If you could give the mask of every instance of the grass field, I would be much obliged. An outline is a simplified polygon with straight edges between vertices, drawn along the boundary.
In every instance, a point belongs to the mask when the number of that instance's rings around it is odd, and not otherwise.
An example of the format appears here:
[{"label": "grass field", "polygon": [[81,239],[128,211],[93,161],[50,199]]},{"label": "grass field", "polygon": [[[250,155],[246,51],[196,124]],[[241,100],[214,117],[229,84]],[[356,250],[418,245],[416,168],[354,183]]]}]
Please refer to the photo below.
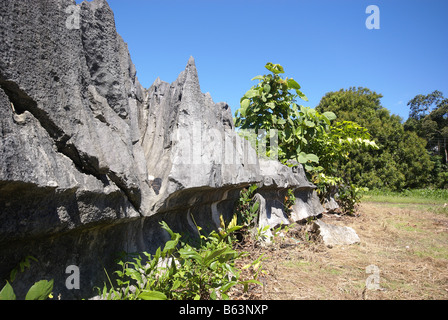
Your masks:
[{"label": "grass field", "polygon": [[363,197],[363,202],[397,203],[412,204],[434,204],[443,205],[448,202],[448,189],[438,189],[434,190],[430,189],[417,189],[413,190],[407,190],[400,192],[374,190],[366,192]]},{"label": "grass field", "polygon": [[[361,239],[361,244],[328,248],[318,240],[312,241],[312,237],[303,228],[299,231],[292,229],[287,236],[280,239],[272,246],[267,248],[253,247],[250,251],[253,258],[264,252],[267,258],[264,262],[265,273],[260,278],[264,285],[254,289],[244,295],[236,293],[234,298],[251,299],[375,299],[406,300],[427,299],[448,300],[448,214],[444,194],[423,195],[420,191],[409,194],[382,194],[373,192],[366,195],[358,211],[359,216],[341,216],[324,214],[322,220],[333,224],[353,227]],[[379,290],[374,290],[366,288],[366,282],[374,276],[379,280]]]}]

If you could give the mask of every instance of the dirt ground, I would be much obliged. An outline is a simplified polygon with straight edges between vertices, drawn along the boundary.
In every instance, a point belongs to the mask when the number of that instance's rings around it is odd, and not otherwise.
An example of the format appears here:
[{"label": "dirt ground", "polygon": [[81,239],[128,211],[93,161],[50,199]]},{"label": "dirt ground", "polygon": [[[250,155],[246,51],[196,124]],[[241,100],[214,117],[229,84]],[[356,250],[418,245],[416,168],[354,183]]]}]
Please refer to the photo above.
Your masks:
[{"label": "dirt ground", "polygon": [[[378,299],[385,300],[448,299],[448,215],[433,210],[429,207],[406,205],[401,207],[396,205],[376,203],[362,203],[358,211],[358,216],[343,216],[324,214],[322,220],[332,224],[352,227],[360,237],[361,244],[328,248],[314,235],[306,230],[306,226],[295,226],[283,237],[278,237],[272,246],[262,247],[254,243],[247,243],[242,250],[249,252],[248,261],[241,261],[241,266],[263,254],[266,259],[262,263],[263,270],[258,279],[264,286],[251,286],[248,292],[244,293],[238,288],[230,295],[230,299],[297,300],[309,299],[340,300]],[[254,268],[244,270],[248,273],[255,273]]]}]

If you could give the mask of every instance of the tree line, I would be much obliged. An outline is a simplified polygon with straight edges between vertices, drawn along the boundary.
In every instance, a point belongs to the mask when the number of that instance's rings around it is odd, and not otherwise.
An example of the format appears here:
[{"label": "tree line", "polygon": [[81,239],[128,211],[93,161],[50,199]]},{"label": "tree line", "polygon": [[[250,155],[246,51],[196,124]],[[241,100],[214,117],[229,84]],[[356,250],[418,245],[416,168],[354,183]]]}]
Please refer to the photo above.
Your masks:
[{"label": "tree line", "polygon": [[420,94],[408,102],[409,112],[409,117],[404,123],[402,118],[393,114],[386,108],[382,106],[380,100],[383,96],[369,89],[360,87],[352,88],[327,93],[321,100],[315,110],[322,111],[331,111],[337,114],[339,120],[347,120],[352,121],[367,129],[379,148],[365,151],[353,150],[348,161],[338,163],[339,174],[347,181],[354,184],[371,188],[398,190],[420,188],[448,188],[448,101],[439,90],[425,95]]}]

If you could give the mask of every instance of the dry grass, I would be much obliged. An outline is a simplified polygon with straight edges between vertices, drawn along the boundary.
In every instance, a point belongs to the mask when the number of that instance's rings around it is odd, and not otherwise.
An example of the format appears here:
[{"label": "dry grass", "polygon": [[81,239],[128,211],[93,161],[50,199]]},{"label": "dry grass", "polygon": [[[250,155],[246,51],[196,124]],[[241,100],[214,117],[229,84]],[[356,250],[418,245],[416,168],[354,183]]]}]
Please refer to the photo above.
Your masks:
[{"label": "dry grass", "polygon": [[[250,252],[250,259],[254,259],[264,252],[267,259],[262,263],[266,273],[259,277],[264,286],[253,287],[248,293],[234,292],[233,299],[264,299],[269,300],[282,299],[286,300],[305,299],[385,299],[402,300],[425,299],[448,299],[448,216],[413,207],[401,208],[373,203],[363,203],[360,208],[358,217],[324,215],[323,220],[332,224],[349,226],[356,230],[361,240],[360,245],[342,246],[327,248],[320,240],[309,241],[309,234],[304,227],[293,228],[286,237],[277,239],[275,244],[267,248],[250,245],[243,249]],[[368,265],[375,265],[379,268],[380,290],[366,289],[366,281],[370,274],[365,271]]]}]

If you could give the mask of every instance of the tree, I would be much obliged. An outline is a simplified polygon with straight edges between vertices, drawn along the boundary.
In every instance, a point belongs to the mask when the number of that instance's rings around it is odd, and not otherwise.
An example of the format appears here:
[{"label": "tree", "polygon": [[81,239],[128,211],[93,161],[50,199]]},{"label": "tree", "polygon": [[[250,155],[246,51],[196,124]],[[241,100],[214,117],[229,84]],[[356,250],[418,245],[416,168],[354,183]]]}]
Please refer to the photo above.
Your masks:
[{"label": "tree", "polygon": [[416,134],[427,141],[427,150],[431,153],[433,162],[436,164],[432,176],[432,183],[438,187],[448,187],[448,99],[444,97],[442,93],[437,90],[427,95],[416,95],[408,104],[410,111],[409,117],[404,126],[405,130]]},{"label": "tree", "polygon": [[[258,76],[252,79],[260,82],[254,86],[241,98],[241,107],[235,112],[235,125],[241,129],[263,130],[263,137],[267,136],[272,128],[278,131],[278,146],[277,150],[279,160],[285,164],[291,165],[291,159],[304,165],[307,176],[325,192],[326,187],[340,185],[345,181],[337,175],[337,164],[348,160],[351,152],[364,148],[377,148],[376,144],[370,140],[370,136],[366,129],[351,121],[336,121],[336,116],[334,112],[324,110],[320,111],[306,107],[297,105],[297,98],[307,101],[306,96],[300,91],[301,87],[293,78],[283,78],[284,69],[281,65],[269,63],[265,66],[272,74]],[[275,149],[269,146],[265,149],[269,157]]]},{"label": "tree", "polygon": [[270,130],[276,130],[278,134],[278,149],[274,150],[269,144],[266,151],[268,156],[277,151],[279,160],[286,164],[288,160],[295,160],[300,163],[305,164],[318,163],[319,158],[314,154],[304,152],[307,145],[315,136],[327,131],[330,123],[335,117],[334,113],[319,114],[309,108],[297,105],[297,98],[308,100],[304,94],[300,91],[301,87],[293,78],[283,78],[279,75],[284,73],[283,67],[278,64],[267,63],[265,67],[273,74],[254,77],[252,80],[259,80],[258,84],[254,86],[242,97],[240,102],[241,106],[235,113],[235,125],[241,129],[252,129],[259,133],[264,131],[268,139],[270,138]]},{"label": "tree", "polygon": [[437,90],[427,95],[418,95],[414,97],[411,101],[409,101],[407,105],[410,107],[410,111],[409,118],[415,119],[417,120],[421,120],[433,111],[447,104],[447,99],[444,98],[442,92]]},{"label": "tree", "polygon": [[424,187],[431,182],[431,171],[434,165],[425,149],[426,141],[415,134],[405,131],[399,116],[391,114],[387,109],[382,106],[380,100],[383,96],[366,88],[356,88],[352,87],[347,90],[342,89],[337,92],[329,92],[321,100],[316,108],[318,112],[323,110],[335,112],[340,120],[353,121],[366,128],[371,135],[372,139],[377,143],[379,149],[375,150],[353,152],[349,161],[339,165],[340,174],[345,176],[347,180],[354,184],[371,188],[388,188],[394,190],[400,190],[405,188]]},{"label": "tree", "polygon": [[405,123],[405,129],[408,131],[412,131],[417,133],[417,135],[427,140],[428,144],[428,147],[432,148],[431,152],[444,156],[444,163],[448,163],[448,153],[447,149],[448,135],[448,98],[444,98],[442,93],[437,90],[427,95],[418,95],[411,100],[408,104],[410,111],[409,118]]}]

